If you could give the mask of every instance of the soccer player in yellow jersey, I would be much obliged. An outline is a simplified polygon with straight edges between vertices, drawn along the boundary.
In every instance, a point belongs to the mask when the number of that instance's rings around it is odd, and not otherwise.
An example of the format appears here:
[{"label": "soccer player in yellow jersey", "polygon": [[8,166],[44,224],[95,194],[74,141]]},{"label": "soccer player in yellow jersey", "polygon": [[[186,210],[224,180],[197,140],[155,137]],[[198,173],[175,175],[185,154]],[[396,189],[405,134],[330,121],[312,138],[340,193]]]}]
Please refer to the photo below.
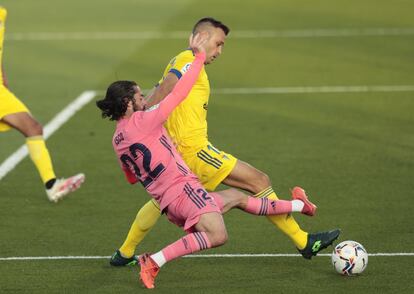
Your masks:
[{"label": "soccer player in yellow jersey", "polygon": [[[51,159],[43,137],[43,127],[36,121],[27,108],[13,93],[9,91],[6,78],[2,69],[0,72],[0,131],[6,131],[13,128],[19,131],[26,137],[26,144],[28,148],[31,159],[36,167],[45,186],[47,197],[52,202],[57,202],[69,193],[78,189],[86,177],[81,173],[66,179],[57,179],[55,175]],[[7,10],[0,6],[0,65],[2,65],[3,44],[5,31],[5,23],[7,15]]]},{"label": "soccer player in yellow jersey", "polygon": [[[213,192],[220,183],[247,191],[258,197],[266,197],[273,200],[278,199],[272,187],[269,177],[263,172],[225,152],[219,150],[208,141],[207,128],[207,113],[210,91],[210,86],[207,74],[203,67],[196,83],[188,96],[173,112],[165,125],[178,150],[189,167],[199,178],[204,187]],[[305,258],[309,259],[328,246],[339,236],[339,230],[310,234],[302,230],[290,214],[267,217],[270,221],[291,238],[298,250]],[[160,215],[159,206],[155,201],[151,200],[140,209],[124,243],[111,258],[110,263],[115,266],[136,263],[136,258],[134,254],[136,247],[156,222]],[[150,102],[147,106],[155,105],[168,95],[181,77],[187,70],[195,58],[190,48],[180,53],[170,61],[165,70],[162,78],[152,93],[147,96]],[[205,65],[212,63],[222,52],[229,29],[226,25],[212,18],[203,18],[196,23],[193,29],[193,33],[207,34],[209,38],[205,44],[206,58]]]}]

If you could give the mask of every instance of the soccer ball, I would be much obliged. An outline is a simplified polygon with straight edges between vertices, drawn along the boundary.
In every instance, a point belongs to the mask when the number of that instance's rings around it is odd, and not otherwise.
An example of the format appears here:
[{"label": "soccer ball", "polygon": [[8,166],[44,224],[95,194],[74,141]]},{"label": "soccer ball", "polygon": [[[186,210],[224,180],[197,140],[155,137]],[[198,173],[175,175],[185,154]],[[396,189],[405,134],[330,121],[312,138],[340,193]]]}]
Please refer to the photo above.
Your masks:
[{"label": "soccer ball", "polygon": [[337,245],[333,251],[331,256],[332,264],[334,268],[339,274],[351,276],[360,274],[364,271],[367,266],[368,262],[368,255],[366,250],[360,243],[353,241],[348,240],[341,243]]}]

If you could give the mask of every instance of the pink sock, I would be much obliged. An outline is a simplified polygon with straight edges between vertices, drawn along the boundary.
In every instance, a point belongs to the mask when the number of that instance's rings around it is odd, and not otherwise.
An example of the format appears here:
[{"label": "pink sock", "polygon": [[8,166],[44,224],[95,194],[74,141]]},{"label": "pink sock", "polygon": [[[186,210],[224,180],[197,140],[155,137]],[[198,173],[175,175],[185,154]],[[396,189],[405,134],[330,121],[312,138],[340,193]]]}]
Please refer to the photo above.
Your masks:
[{"label": "pink sock", "polygon": [[191,233],[164,248],[162,252],[167,262],[176,258],[196,252],[207,249],[211,248],[211,244],[205,232],[194,232],[196,233]]},{"label": "pink sock", "polygon": [[257,215],[269,215],[286,214],[292,212],[292,205],[291,201],[281,200],[271,200],[267,198],[262,198],[248,197],[248,201],[245,210],[246,212]]}]

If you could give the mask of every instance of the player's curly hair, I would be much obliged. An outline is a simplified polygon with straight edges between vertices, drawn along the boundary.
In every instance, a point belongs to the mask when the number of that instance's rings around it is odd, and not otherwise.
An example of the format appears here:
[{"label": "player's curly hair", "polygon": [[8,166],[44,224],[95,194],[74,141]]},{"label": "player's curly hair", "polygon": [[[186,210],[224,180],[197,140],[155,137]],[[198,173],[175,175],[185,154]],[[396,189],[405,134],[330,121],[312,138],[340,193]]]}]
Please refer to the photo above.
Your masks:
[{"label": "player's curly hair", "polygon": [[199,28],[205,24],[208,24],[216,28],[221,28],[227,37],[230,31],[230,28],[221,22],[211,17],[205,17],[201,19],[194,25],[192,33],[195,34],[198,30]]},{"label": "player's curly hair", "polygon": [[129,101],[134,100],[135,90],[136,83],[132,81],[116,81],[111,84],[108,88],[104,99],[100,100],[96,102],[97,107],[102,111],[102,117],[105,118],[107,117],[111,120],[118,120],[123,117],[127,109],[128,103]]}]

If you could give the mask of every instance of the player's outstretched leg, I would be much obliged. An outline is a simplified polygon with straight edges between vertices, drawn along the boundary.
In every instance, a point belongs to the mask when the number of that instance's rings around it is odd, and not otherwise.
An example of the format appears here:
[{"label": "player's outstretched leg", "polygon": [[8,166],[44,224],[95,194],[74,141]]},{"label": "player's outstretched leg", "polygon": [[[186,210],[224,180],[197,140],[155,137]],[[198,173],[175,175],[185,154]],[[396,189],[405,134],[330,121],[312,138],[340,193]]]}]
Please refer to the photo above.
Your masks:
[{"label": "player's outstretched leg", "polygon": [[[301,250],[299,248],[298,250],[304,258],[309,259],[317,255],[317,253],[331,245],[339,236],[340,232],[339,228],[334,230],[325,232],[313,233],[309,233],[307,238],[307,242],[305,248]],[[304,214],[313,215],[316,208],[316,206],[309,201],[307,196],[304,190],[300,187],[294,187],[292,190],[292,199],[302,200],[305,204],[303,211]]]},{"label": "player's outstretched leg", "polygon": [[[43,129],[42,125],[34,119],[28,111],[26,111],[10,114],[2,118],[2,121],[19,131],[26,137],[26,144],[31,159],[39,173],[40,176],[45,186],[48,199],[52,202],[57,202],[69,193],[78,189],[85,180],[85,175],[81,173],[66,179],[56,179],[51,157],[43,137]],[[14,98],[17,103],[22,103],[16,98]]]},{"label": "player's outstretched leg", "polygon": [[187,235],[154,254],[150,255],[146,253],[139,256],[139,263],[141,268],[140,273],[140,280],[145,287],[151,289],[155,287],[155,279],[161,267],[166,263],[182,256],[221,245],[217,243],[208,236],[206,232],[196,232]]},{"label": "player's outstretched leg", "polygon": [[[169,245],[160,251],[150,256],[146,254],[140,256],[139,261],[141,269],[140,274],[140,279],[144,286],[151,289],[155,287],[155,279],[161,267],[168,262],[177,258],[203,250],[223,245],[227,239],[227,234],[223,219],[221,214],[217,212],[209,212],[195,217],[199,217],[197,224],[189,229],[194,228],[195,232],[189,234]],[[169,217],[175,217],[172,213]]]},{"label": "player's outstretched leg", "polygon": [[236,207],[254,215],[285,215],[294,212],[299,212],[306,215],[313,216],[316,212],[317,207],[307,197],[303,189],[299,187],[295,187],[292,192],[292,201],[284,200],[272,200],[268,198],[259,198],[248,196],[239,190],[233,189],[229,189],[218,192],[212,193],[211,194],[215,199],[221,209],[222,213],[224,213],[233,208]]},{"label": "player's outstretched leg", "polygon": [[[291,212],[300,212],[307,215],[314,216],[317,207],[308,198],[304,190],[299,187],[294,187],[292,190],[292,201],[280,200],[273,200],[266,198],[257,198],[246,196],[243,192],[233,189],[225,190],[211,194],[220,205],[223,213],[234,207],[237,207],[249,213],[257,215],[290,215]],[[313,233],[306,234],[306,244],[302,249],[298,249],[305,259],[310,259],[323,249],[332,244],[338,237],[340,233],[339,229],[327,232]]]},{"label": "player's outstretched leg", "polygon": [[[223,182],[225,184],[235,188],[239,188],[254,194],[255,198],[264,198],[266,197],[271,200],[278,200],[279,198],[273,190],[269,177],[264,173],[248,164],[240,160],[238,160],[235,167]],[[284,215],[271,215],[267,216],[270,222],[272,223],[291,239],[294,243],[296,247],[302,249],[306,247],[307,237],[308,233],[302,229],[291,214]]]},{"label": "player's outstretched leg", "polygon": [[338,238],[340,234],[340,230],[338,229],[334,229],[334,230],[323,232],[313,233],[309,233],[308,236],[307,243],[305,248],[301,250],[297,249],[302,255],[303,257],[307,259],[311,259],[313,257],[311,256],[316,256],[320,251],[328,247],[329,246]]}]

